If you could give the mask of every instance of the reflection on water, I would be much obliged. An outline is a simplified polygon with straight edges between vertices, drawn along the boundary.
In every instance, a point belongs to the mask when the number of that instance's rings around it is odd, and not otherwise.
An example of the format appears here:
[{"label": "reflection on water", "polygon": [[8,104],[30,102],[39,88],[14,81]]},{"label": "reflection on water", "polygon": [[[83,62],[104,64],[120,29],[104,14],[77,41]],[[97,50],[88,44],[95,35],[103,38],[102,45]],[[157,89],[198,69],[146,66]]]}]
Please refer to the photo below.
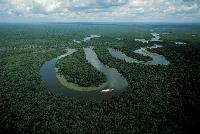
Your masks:
[{"label": "reflection on water", "polygon": [[143,39],[139,39],[135,38],[135,42],[136,41],[144,43],[149,43],[149,41],[154,42],[161,42],[163,40],[160,40],[160,35],[157,33],[151,33],[151,34],[153,37],[149,40]]},{"label": "reflection on water", "polygon": [[[66,53],[53,59],[49,61],[45,62],[41,68],[40,73],[43,85],[52,92],[59,93],[68,97],[71,97],[81,99],[87,99],[99,101],[100,100],[107,99],[113,96],[115,96],[122,92],[128,85],[128,83],[124,77],[114,68],[110,68],[102,63],[98,58],[92,47],[88,48],[84,48],[84,53],[85,51],[86,58],[90,64],[94,66],[96,69],[100,71],[106,76],[108,84],[105,88],[105,89],[87,92],[84,92],[78,91],[64,87],[59,81],[56,76],[55,67],[56,64],[59,60],[60,59],[72,54],[78,50],[74,49],[66,49]],[[141,61],[131,58],[127,56],[121,52],[111,48],[108,48],[108,49],[112,56],[118,59],[125,60],[126,62],[133,63],[138,63],[148,65],[168,65],[169,61],[166,60],[164,56],[155,53],[151,53],[145,49],[150,49],[163,47],[159,45],[155,45],[151,47],[143,47],[133,52],[140,54],[144,56],[148,56],[152,58],[152,60],[147,62]],[[100,91],[109,90],[107,89],[111,89],[111,92],[105,93]]]},{"label": "reflection on water", "polygon": [[158,42],[163,40],[160,40],[160,35],[157,33],[151,33],[152,36],[155,36],[149,41],[153,41]]},{"label": "reflection on water", "polygon": [[76,43],[80,44],[82,42],[74,39],[73,42]]},{"label": "reflection on water", "polygon": [[72,49],[68,48],[67,50],[66,48],[66,53],[56,58],[60,59],[72,54],[77,51],[76,49]]},{"label": "reflection on water", "polygon": [[88,42],[93,38],[98,38],[102,36],[98,35],[90,35],[89,37],[85,37],[83,40],[83,42]]},{"label": "reflection on water", "polygon": [[117,37],[119,38],[115,38],[120,41],[123,39],[121,38]]},{"label": "reflection on water", "polygon": [[117,59],[124,60],[129,63],[144,63],[144,61],[140,61],[136,59],[134,59],[130,57],[127,56],[120,51],[117,50],[112,48],[108,48],[109,52],[112,56],[113,57]]},{"label": "reflection on water", "polygon": [[85,48],[84,50],[87,58],[89,62],[99,70],[103,72],[106,76],[109,83],[107,88],[113,88],[114,90],[110,92],[105,93],[98,91],[83,92],[74,90],[73,89],[69,89],[63,86],[59,81],[56,76],[55,67],[56,63],[62,58],[72,54],[78,50],[74,49],[66,49],[67,51],[67,53],[51,60],[44,63],[41,68],[40,70],[41,80],[42,78],[42,83],[46,88],[52,92],[56,93],[72,98],[82,99],[99,101],[102,100],[110,98],[113,96],[116,96],[120,94],[123,88],[124,90],[128,85],[128,84],[124,77],[119,74],[116,69],[110,68],[104,65],[98,58],[96,54],[93,50],[89,48]]},{"label": "reflection on water", "polygon": [[101,37],[101,35],[97,35],[93,34],[89,36],[82,39],[82,41],[76,40],[74,38],[73,42],[79,44],[82,42],[87,42],[91,41],[92,38],[97,38]]},{"label": "reflection on water", "polygon": [[84,48],[84,51],[86,55],[86,58],[88,61],[90,63],[98,70],[105,74],[109,84],[108,83],[108,88],[116,90],[121,90],[125,89],[128,85],[128,83],[124,77],[115,69],[114,68],[110,68],[102,63],[98,58],[96,54],[92,49],[93,48]]},{"label": "reflection on water", "polygon": [[149,41],[145,39],[139,39],[135,38],[135,42],[136,41],[144,43],[148,43]]},{"label": "reflection on water", "polygon": [[144,63],[142,64],[151,65],[167,65],[171,63],[163,56],[156,53],[153,53],[146,50],[147,49],[153,49],[158,48],[163,46],[160,45],[155,45],[151,47],[143,47],[139,49],[134,51],[136,53],[140,54],[144,56],[148,56],[152,58],[152,60]]},{"label": "reflection on water", "polygon": [[115,49],[109,48],[108,49],[110,53],[112,56],[113,57],[117,59],[124,60],[129,63],[139,63],[147,65],[168,65],[169,63],[169,62],[164,56],[154,53],[152,53],[146,50],[147,48],[149,49],[153,49],[158,48],[163,46],[160,45],[155,45],[151,47],[143,47],[139,49],[134,51],[135,53],[140,54],[144,56],[148,56],[152,58],[152,60],[151,61],[147,61],[147,62],[137,60],[127,56],[121,52]]}]

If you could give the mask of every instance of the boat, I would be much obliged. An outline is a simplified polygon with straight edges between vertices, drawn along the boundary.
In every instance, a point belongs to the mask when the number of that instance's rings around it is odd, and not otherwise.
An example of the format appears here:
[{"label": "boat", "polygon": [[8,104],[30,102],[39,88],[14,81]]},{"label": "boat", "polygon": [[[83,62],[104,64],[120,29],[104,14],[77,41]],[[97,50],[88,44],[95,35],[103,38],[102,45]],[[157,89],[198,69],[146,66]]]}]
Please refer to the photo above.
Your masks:
[{"label": "boat", "polygon": [[115,89],[104,89],[100,91],[100,92],[104,93],[113,91]]}]

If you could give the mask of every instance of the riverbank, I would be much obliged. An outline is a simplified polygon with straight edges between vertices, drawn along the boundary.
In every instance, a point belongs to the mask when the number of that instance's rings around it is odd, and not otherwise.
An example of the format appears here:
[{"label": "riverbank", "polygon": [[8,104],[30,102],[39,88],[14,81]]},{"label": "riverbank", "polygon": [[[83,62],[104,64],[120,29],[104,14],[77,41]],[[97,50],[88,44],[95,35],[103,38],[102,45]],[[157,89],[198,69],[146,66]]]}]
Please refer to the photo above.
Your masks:
[{"label": "riverbank", "polygon": [[95,85],[92,85],[88,87],[83,87],[77,84],[70,82],[67,81],[64,76],[58,73],[58,68],[55,68],[56,74],[56,76],[60,83],[65,87],[69,89],[72,89],[78,91],[92,91],[101,90],[106,88],[108,84],[108,82],[104,82],[104,83],[96,87]]}]

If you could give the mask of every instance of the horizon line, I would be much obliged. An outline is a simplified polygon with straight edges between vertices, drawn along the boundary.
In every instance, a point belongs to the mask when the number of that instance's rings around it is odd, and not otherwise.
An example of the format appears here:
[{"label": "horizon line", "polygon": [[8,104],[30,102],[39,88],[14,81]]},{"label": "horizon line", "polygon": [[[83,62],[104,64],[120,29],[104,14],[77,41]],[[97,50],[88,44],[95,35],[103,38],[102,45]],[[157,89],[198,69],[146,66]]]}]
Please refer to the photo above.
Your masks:
[{"label": "horizon line", "polygon": [[107,24],[105,23],[110,24],[136,24],[140,23],[147,24],[200,24],[200,20],[199,22],[177,22],[173,21],[165,22],[156,22],[158,21],[154,22],[153,21],[151,22],[152,21],[146,22],[141,22],[143,21],[139,22],[140,21],[136,22],[133,22],[129,21],[125,22],[121,21],[123,22],[116,22],[106,21],[108,22],[96,21],[97,22],[93,21],[65,21],[67,22],[61,21],[56,22],[54,21],[0,21],[0,24],[6,23],[7,24],[17,23],[21,24],[19,23],[26,24],[32,24],[30,23],[34,24],[45,23],[49,24],[47,23],[58,24],[70,24],[74,23],[72,24],[78,23],[76,24],[81,23],[86,23],[101,24]]}]

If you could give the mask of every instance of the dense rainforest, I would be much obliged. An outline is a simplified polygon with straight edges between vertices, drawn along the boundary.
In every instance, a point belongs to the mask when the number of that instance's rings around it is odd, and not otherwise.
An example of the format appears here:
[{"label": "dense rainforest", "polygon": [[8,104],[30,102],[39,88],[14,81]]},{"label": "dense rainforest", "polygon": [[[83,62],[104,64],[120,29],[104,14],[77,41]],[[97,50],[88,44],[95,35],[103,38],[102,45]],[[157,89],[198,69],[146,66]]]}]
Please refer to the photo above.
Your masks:
[{"label": "dense rainforest", "polygon": [[[143,133],[155,133],[159,134],[184,133],[188,133],[199,132],[200,120],[200,93],[199,89],[200,85],[200,25],[188,25],[180,24],[180,26],[171,24],[169,25],[150,24],[138,25],[109,25],[103,24],[101,25],[76,23],[74,24],[0,24],[0,126],[1,133]],[[85,99],[85,100],[69,97],[49,91],[41,82],[40,69],[43,64],[47,61],[63,54],[66,48],[75,48],[80,50],[80,51],[60,60],[57,66],[61,69],[60,71],[72,82],[75,78],[79,79],[78,84],[89,85],[93,82],[97,85],[103,81],[105,76],[95,70],[86,62],[82,48],[93,46],[98,58],[107,66],[115,68],[125,77],[128,82],[128,87],[120,95],[98,102]],[[124,61],[113,58],[106,49],[110,47],[120,50],[130,57],[143,60],[150,59],[130,52],[142,47],[147,46],[152,46],[155,42],[148,44],[137,42],[133,39],[138,38],[150,39],[152,30],[160,34],[163,42],[158,43],[164,47],[155,49],[149,50],[163,55],[170,61],[170,65],[164,66],[149,66],[140,64],[128,63]],[[103,35],[101,38],[96,38],[87,43],[80,44],[73,42],[73,39],[79,40],[91,34]],[[180,45],[174,43],[174,41],[182,41],[188,43]],[[122,40],[115,40],[120,37]]]},{"label": "dense rainforest", "polygon": [[63,75],[66,80],[66,81],[74,83],[84,87],[93,86],[98,86],[101,84],[106,82],[106,79],[104,74],[99,71],[96,70],[86,59],[83,49],[78,49],[78,51],[73,54],[59,60],[59,61],[56,66],[58,69],[58,73],[59,75]]}]

